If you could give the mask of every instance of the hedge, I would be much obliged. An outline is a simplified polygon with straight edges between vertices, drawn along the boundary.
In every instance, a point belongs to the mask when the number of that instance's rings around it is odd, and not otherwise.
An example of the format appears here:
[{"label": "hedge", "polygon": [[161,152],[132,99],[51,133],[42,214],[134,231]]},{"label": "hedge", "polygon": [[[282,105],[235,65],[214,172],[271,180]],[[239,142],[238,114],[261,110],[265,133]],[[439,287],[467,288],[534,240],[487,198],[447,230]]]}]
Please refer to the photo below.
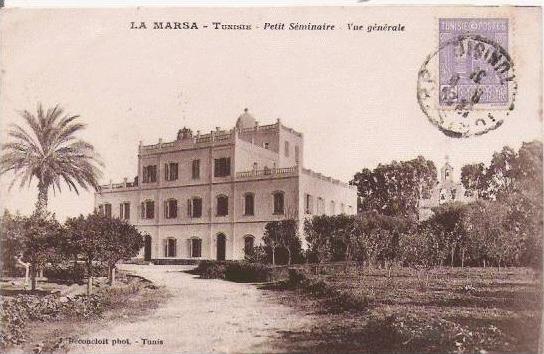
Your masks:
[{"label": "hedge", "polygon": [[206,261],[201,261],[196,269],[192,271],[194,274],[198,274],[201,278],[210,279],[223,279],[236,282],[269,282],[288,279],[288,270],[287,266],[274,266],[266,264],[256,263],[252,263],[244,261]]}]

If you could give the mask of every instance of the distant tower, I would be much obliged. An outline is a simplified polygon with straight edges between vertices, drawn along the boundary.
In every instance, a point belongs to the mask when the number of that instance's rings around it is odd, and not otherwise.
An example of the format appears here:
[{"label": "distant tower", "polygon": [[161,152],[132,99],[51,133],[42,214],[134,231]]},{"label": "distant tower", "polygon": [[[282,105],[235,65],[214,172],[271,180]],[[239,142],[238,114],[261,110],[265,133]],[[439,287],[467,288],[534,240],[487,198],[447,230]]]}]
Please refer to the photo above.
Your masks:
[{"label": "distant tower", "polygon": [[449,162],[449,157],[447,154],[445,157],[445,162],[440,171],[440,182],[443,183],[446,181],[452,181],[453,179],[453,167]]}]

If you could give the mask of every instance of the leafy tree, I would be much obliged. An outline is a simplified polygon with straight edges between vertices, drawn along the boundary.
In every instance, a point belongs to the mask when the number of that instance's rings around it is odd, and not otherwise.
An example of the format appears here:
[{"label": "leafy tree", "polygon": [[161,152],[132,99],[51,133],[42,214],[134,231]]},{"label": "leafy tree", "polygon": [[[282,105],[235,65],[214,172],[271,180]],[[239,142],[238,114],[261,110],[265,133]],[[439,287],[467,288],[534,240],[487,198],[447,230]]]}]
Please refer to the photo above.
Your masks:
[{"label": "leafy tree", "polygon": [[29,217],[20,217],[21,227],[18,228],[21,233],[20,237],[21,241],[22,257],[23,261],[30,263],[31,290],[36,290],[36,280],[38,269],[43,268],[48,261],[56,258],[58,251],[57,246],[59,243],[64,231],[63,227],[57,222],[52,214],[47,213],[40,215],[34,214]]},{"label": "leafy tree", "polygon": [[92,290],[94,264],[98,262],[103,262],[107,264],[109,268],[109,280],[112,285],[115,280],[115,266],[118,261],[136,256],[144,244],[144,236],[139,233],[135,227],[121,220],[107,217],[97,213],[93,213],[84,218],[83,214],[76,218],[71,218],[66,221],[66,226],[69,238],[68,243],[78,255],[84,258],[88,280],[87,293],[90,294]]},{"label": "leafy tree", "polygon": [[266,246],[271,252],[272,264],[276,265],[276,258],[278,249],[281,249],[287,252],[287,264],[291,264],[295,256],[296,257],[300,257],[301,253],[301,244],[297,229],[297,222],[292,219],[287,219],[285,220],[268,222],[265,226],[265,231],[263,241]]},{"label": "leafy tree", "polygon": [[107,217],[94,213],[86,217],[82,216],[67,219],[65,223],[70,241],[71,245],[77,245],[77,252],[79,256],[83,257],[85,261],[86,271],[88,277],[87,292],[88,296],[92,293],[93,279],[93,267],[94,263],[100,260],[101,256],[105,251],[106,245],[103,240],[103,236],[105,232],[104,224],[108,222]]},{"label": "leafy tree", "polygon": [[357,220],[359,240],[357,253],[360,255],[372,265],[381,264],[385,265],[390,271],[393,263],[399,259],[399,240],[412,228],[412,222],[407,218],[387,216],[374,212],[363,213]]},{"label": "leafy tree", "polygon": [[358,187],[359,205],[359,210],[364,211],[375,211],[384,215],[395,216],[409,217],[413,219],[417,218],[419,203],[420,199],[429,195],[432,188],[436,183],[436,168],[433,162],[418,155],[416,159],[398,162],[394,161],[389,164],[380,164],[373,170],[366,168],[355,174],[354,178],[350,183]]},{"label": "leafy tree", "polygon": [[433,209],[433,215],[425,222],[434,224],[435,230],[443,239],[443,243],[450,251],[450,265],[454,267],[455,253],[458,248],[461,252],[461,262],[463,267],[468,244],[467,231],[463,222],[464,213],[466,213],[468,208],[466,204],[458,202],[449,203],[443,204]]},{"label": "leafy tree", "polygon": [[115,284],[115,274],[116,264],[121,260],[127,260],[136,256],[144,245],[144,236],[134,226],[129,224],[125,221],[115,218],[110,218],[104,217],[102,220],[102,233],[101,238],[104,243],[102,252],[100,257],[108,266],[109,284]]},{"label": "leafy tree", "polygon": [[465,194],[470,197],[472,196],[481,197],[484,192],[486,188],[485,169],[485,165],[482,163],[478,163],[476,164],[471,164],[463,166],[461,170],[461,182],[465,188]]},{"label": "leafy tree", "polygon": [[2,272],[14,273],[16,269],[17,259],[21,257],[22,243],[22,226],[21,217],[18,215],[13,215],[6,209],[0,220],[0,249],[1,255],[0,259]]},{"label": "leafy tree", "polygon": [[333,255],[330,236],[334,231],[334,225],[330,216],[320,215],[319,216],[315,216],[310,219],[306,219],[304,223],[304,230],[305,238],[309,248],[308,253],[310,261],[315,261],[319,263],[329,262],[333,259]]},{"label": "leafy tree", "polygon": [[63,109],[58,106],[45,111],[40,103],[36,116],[25,110],[21,114],[28,127],[26,128],[14,123],[7,133],[11,140],[3,144],[0,159],[0,175],[10,171],[14,174],[10,189],[16,181],[20,181],[20,187],[31,183],[34,177],[38,182],[38,196],[34,212],[44,217],[48,201],[48,192],[50,188],[60,191],[62,181],[68,186],[69,190],[73,190],[78,193],[78,185],[87,190],[89,186],[98,189],[98,179],[101,174],[99,168],[102,164],[92,145],[75,137],[75,134],[81,131],[86,125],[76,122],[78,116],[64,115]]}]

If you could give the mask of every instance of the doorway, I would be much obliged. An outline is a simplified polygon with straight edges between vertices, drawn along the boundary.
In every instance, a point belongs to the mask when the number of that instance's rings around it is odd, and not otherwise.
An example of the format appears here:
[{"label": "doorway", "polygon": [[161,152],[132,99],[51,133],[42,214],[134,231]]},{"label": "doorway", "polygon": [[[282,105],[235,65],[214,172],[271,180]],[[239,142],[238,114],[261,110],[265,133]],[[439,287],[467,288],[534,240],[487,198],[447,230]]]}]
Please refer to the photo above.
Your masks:
[{"label": "doorway", "polygon": [[150,261],[151,259],[151,236],[147,235],[145,236],[144,245],[144,260],[146,261]]},{"label": "doorway", "polygon": [[221,233],[217,235],[217,260],[221,261],[226,259],[226,236]]}]

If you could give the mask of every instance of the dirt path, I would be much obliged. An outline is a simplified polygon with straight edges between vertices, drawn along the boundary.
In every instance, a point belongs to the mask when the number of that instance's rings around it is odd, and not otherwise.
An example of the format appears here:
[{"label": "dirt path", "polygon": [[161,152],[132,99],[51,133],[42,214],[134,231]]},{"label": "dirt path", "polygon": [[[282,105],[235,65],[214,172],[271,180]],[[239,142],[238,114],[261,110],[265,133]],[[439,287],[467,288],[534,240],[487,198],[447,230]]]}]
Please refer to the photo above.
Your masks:
[{"label": "dirt path", "polygon": [[[70,352],[116,352],[269,352],[276,350],[271,343],[278,339],[283,331],[298,331],[311,324],[311,317],[290,307],[278,303],[268,291],[258,289],[255,285],[234,283],[220,280],[204,280],[183,272],[181,267],[157,266],[125,266],[127,270],[147,278],[159,285],[165,285],[173,295],[169,300],[146,318],[138,321],[115,324],[98,332],[82,336],[80,339],[109,338],[109,345],[80,345],[71,348]],[[130,345],[110,345],[115,338],[130,340]],[[143,345],[143,338],[151,340],[160,340],[164,344],[152,345]]]}]

